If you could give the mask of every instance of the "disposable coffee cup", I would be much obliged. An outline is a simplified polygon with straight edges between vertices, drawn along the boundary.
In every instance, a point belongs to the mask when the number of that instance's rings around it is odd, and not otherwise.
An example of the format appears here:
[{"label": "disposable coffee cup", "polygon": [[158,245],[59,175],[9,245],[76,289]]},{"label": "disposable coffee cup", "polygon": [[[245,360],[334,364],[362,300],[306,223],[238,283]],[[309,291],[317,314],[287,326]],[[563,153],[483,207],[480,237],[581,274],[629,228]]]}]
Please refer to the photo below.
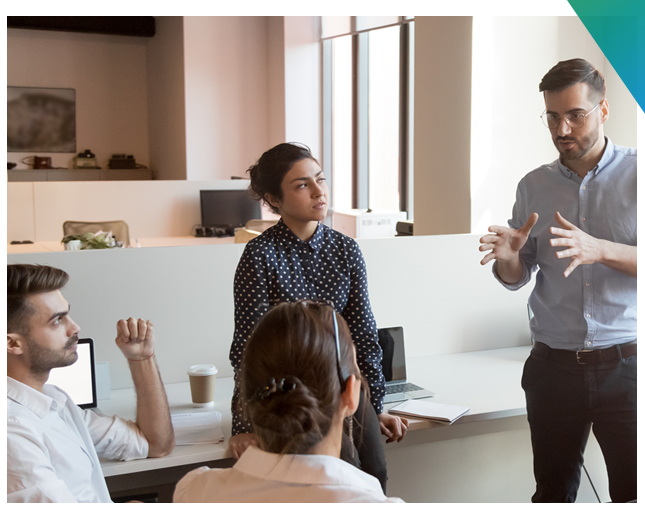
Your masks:
[{"label": "disposable coffee cup", "polygon": [[215,381],[218,370],[214,365],[208,364],[193,365],[188,370],[193,406],[200,407],[206,407],[214,405]]}]

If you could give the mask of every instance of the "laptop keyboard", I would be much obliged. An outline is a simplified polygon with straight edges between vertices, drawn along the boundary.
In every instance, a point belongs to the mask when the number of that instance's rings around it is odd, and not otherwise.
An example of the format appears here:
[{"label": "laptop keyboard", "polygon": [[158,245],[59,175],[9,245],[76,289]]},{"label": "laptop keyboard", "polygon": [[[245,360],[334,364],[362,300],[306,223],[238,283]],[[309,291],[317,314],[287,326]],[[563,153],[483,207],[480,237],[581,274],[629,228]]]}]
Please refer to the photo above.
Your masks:
[{"label": "laptop keyboard", "polygon": [[406,383],[402,384],[399,384],[387,386],[385,388],[385,394],[394,394],[419,390],[423,390],[422,388],[414,384],[410,383]]}]

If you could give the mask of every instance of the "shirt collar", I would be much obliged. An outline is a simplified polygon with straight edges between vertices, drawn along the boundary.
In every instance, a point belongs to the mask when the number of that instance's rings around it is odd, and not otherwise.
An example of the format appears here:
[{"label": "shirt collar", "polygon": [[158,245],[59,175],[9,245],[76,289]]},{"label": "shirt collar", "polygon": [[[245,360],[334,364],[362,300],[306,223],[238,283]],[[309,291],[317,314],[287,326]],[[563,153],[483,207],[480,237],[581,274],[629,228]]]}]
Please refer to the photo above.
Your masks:
[{"label": "shirt collar", "polygon": [[321,249],[324,229],[322,223],[319,223],[313,236],[308,242],[304,242],[293,233],[281,218],[278,222],[275,228],[274,233],[276,237],[282,244],[295,250],[299,249],[302,245],[307,245],[315,251],[319,251]]},{"label": "shirt collar", "polygon": [[292,484],[352,486],[382,494],[382,489],[378,480],[374,477],[359,470],[341,459],[324,455],[282,455],[263,451],[251,445],[232,468],[249,475],[271,481],[282,482],[287,482]]},{"label": "shirt collar", "polygon": [[603,154],[595,169],[595,173],[596,175],[606,167],[607,167],[609,163],[613,160],[615,153],[615,148],[613,142],[609,138],[605,136],[606,146]]},{"label": "shirt collar", "polygon": [[[609,138],[605,136],[604,138],[606,143],[604,151],[602,156],[595,168],[593,169],[595,176],[601,171],[613,160],[615,152],[615,148],[613,142]],[[572,171],[563,164],[560,158],[558,158],[556,163],[562,174],[567,178],[571,178],[577,174]]]},{"label": "shirt collar", "polygon": [[43,418],[45,415],[55,404],[63,407],[66,403],[67,398],[62,392],[49,385],[43,387],[43,393],[8,376],[7,377],[7,397],[35,413],[38,417]]}]

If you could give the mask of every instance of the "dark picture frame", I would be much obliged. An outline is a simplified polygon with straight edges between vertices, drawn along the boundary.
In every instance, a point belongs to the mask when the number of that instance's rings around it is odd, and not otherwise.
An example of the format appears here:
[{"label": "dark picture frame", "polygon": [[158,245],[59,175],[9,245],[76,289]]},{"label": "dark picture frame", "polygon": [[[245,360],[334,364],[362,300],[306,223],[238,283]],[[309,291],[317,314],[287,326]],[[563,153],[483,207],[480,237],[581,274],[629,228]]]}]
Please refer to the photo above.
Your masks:
[{"label": "dark picture frame", "polygon": [[7,86],[7,152],[25,152],[76,153],[76,89],[63,88],[19,87]]}]

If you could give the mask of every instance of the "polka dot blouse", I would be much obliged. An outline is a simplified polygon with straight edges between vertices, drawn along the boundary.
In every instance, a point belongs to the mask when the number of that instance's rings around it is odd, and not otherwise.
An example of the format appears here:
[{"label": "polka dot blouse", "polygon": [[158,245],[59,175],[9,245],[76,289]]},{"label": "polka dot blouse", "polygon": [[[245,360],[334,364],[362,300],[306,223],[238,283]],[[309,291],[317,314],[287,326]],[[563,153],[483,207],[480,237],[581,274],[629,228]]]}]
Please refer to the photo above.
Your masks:
[{"label": "polka dot blouse", "polygon": [[382,353],[378,341],[377,329],[370,305],[365,264],[361,251],[355,240],[320,223],[313,237],[307,243],[301,240],[281,221],[248,243],[237,267],[234,283],[235,313],[235,331],[230,353],[230,360],[235,370],[236,382],[232,404],[232,435],[253,431],[250,422],[244,419],[240,410],[238,374],[245,345],[259,317],[268,310],[268,305],[305,299],[324,300],[333,302],[335,308],[345,319],[356,347],[357,363],[370,388],[372,404],[378,414],[383,411],[384,381],[381,366]]}]

